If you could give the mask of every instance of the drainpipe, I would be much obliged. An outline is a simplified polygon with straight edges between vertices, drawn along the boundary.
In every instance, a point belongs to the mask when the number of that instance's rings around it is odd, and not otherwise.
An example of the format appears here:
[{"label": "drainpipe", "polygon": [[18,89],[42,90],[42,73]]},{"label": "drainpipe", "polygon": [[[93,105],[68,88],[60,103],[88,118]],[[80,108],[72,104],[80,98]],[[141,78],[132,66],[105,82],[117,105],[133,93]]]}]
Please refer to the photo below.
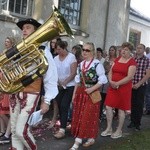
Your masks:
[{"label": "drainpipe", "polygon": [[109,10],[110,0],[107,0],[106,16],[105,23],[104,37],[103,50],[105,50],[106,46],[106,41],[107,33],[107,29],[108,25],[106,24],[108,24],[108,20]]}]

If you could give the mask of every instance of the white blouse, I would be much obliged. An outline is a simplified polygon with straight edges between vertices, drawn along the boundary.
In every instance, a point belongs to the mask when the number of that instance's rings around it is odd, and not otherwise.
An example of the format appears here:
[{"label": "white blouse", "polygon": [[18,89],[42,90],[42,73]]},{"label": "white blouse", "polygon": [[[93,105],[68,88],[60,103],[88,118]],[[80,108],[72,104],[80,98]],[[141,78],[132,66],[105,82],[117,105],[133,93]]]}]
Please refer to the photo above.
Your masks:
[{"label": "white blouse", "polygon": [[[96,67],[96,73],[98,77],[98,82],[100,85],[105,84],[108,82],[107,78],[105,74],[105,71],[103,66],[98,59],[94,59],[92,63],[90,64],[89,69],[92,67],[95,67],[95,64],[99,63],[98,64]],[[80,83],[80,76],[79,67],[77,70],[77,75],[75,77],[75,81],[76,83]],[[82,71],[84,61],[83,60],[80,64],[81,69]],[[86,65],[85,63],[86,67],[88,65],[90,61],[86,61]]]},{"label": "white blouse", "polygon": [[[71,72],[71,64],[74,64],[72,63],[77,62],[75,56],[71,53],[69,52],[65,59],[62,61],[59,59],[59,55],[58,55],[55,57],[54,58],[55,63],[57,68],[58,76],[59,80],[62,81],[63,81],[70,76]],[[75,81],[73,80],[71,81],[66,85],[67,87],[71,86],[75,86]]]}]

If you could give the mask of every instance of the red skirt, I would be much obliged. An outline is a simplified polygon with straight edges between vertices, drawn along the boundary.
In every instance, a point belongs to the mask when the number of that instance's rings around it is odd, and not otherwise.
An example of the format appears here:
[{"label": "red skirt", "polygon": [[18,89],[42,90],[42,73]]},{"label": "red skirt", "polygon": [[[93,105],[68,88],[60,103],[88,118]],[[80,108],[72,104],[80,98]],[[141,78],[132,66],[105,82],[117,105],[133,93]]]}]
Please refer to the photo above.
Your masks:
[{"label": "red skirt", "polygon": [[74,137],[83,138],[96,138],[98,134],[99,128],[99,118],[100,106],[100,102],[93,104],[88,94],[85,92],[83,87],[78,87],[76,93],[75,98],[73,104],[73,114],[71,126],[71,133],[72,133]]},{"label": "red skirt", "polygon": [[7,94],[2,94],[1,92],[0,97],[0,114],[7,115],[5,114],[9,114],[9,95]]}]

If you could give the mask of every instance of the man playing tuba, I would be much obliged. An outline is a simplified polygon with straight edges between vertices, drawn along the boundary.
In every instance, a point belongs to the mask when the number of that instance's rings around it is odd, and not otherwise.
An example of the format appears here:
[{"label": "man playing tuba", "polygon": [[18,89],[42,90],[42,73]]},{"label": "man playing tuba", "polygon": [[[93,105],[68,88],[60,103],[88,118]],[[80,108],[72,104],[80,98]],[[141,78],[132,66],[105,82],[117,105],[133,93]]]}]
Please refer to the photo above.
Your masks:
[{"label": "man playing tuba", "polygon": [[[10,113],[11,119],[12,139],[12,150],[24,150],[24,146],[25,147],[30,150],[37,150],[37,146],[35,142],[34,138],[29,129],[28,121],[30,116],[35,110],[38,103],[40,97],[40,93],[42,78],[39,77],[39,78],[19,92],[12,95],[10,99]],[[48,61],[48,69],[46,73],[44,74],[43,79],[45,93],[43,102],[41,105],[41,114],[42,114],[46,113],[49,109],[50,101],[55,98],[55,97],[58,93],[57,84],[58,77],[57,74],[57,70],[51,54],[48,48],[44,46],[44,53]],[[26,39],[27,37],[41,26],[41,24],[35,20],[31,18],[17,22],[17,26],[22,30],[23,39]]]}]

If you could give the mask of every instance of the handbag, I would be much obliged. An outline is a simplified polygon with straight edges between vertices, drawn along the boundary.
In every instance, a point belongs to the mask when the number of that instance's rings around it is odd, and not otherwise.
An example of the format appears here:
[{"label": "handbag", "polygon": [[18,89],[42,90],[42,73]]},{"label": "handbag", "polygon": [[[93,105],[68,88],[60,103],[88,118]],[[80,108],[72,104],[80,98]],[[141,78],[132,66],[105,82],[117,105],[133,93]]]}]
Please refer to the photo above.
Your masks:
[{"label": "handbag", "polygon": [[94,104],[100,101],[101,101],[101,95],[99,90],[95,90],[95,91],[89,94],[90,97],[93,103]]},{"label": "handbag", "polygon": [[[93,104],[97,103],[97,102],[101,101],[102,98],[101,97],[100,91],[98,89],[96,90],[89,94],[89,95],[91,99]],[[86,88],[85,84],[86,86],[85,81],[82,71],[81,74],[83,79],[83,83]]]}]

